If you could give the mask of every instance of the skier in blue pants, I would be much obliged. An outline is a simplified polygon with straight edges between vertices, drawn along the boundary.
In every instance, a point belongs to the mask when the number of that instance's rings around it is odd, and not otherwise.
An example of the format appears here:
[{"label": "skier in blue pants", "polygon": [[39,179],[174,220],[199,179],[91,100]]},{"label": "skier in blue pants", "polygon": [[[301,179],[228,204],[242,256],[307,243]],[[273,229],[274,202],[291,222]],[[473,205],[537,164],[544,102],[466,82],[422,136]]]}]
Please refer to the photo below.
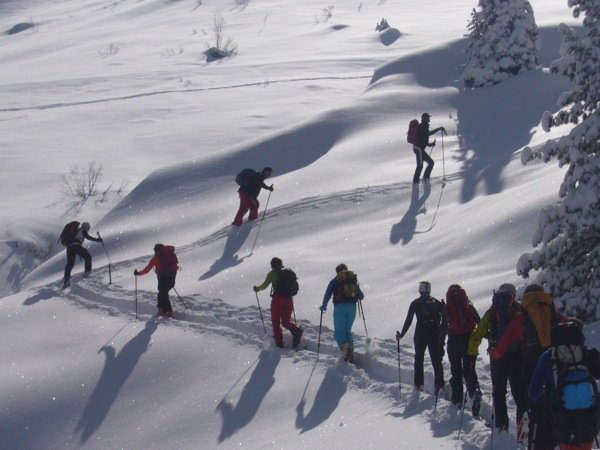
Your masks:
[{"label": "skier in blue pants", "polygon": [[348,269],[345,264],[339,264],[336,268],[336,277],[330,281],[326,290],[320,310],[325,313],[329,301],[333,295],[334,313],[333,312],[334,325],[334,336],[341,351],[343,359],[350,362],[354,362],[354,346],[352,332],[352,328],[356,315],[357,308],[356,306],[357,302],[363,299],[364,295],[359,286],[356,275]]}]

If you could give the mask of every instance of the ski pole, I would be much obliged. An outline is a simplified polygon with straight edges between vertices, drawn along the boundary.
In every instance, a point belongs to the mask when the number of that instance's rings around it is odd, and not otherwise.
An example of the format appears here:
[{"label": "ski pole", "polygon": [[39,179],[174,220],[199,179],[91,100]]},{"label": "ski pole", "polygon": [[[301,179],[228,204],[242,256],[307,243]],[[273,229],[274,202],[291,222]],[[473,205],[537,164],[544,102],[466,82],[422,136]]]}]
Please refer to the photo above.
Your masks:
[{"label": "ski pole", "polygon": [[261,320],[263,328],[265,335],[267,332],[266,327],[265,325],[263,316],[262,311],[259,300],[258,293],[255,291],[256,298],[260,315]]},{"label": "ski pole", "polygon": [[445,172],[445,160],[444,141],[444,136],[445,132],[443,130],[442,133],[442,156],[443,166],[442,164],[443,170],[443,176],[442,180],[445,181],[446,181]]},{"label": "ski pole", "polygon": [[186,304],[175,288],[174,286],[173,289],[177,296],[179,300],[183,305],[186,308],[184,309],[188,309],[187,305]]},{"label": "ski pole", "polygon": [[262,215],[255,238],[254,242],[251,248],[250,254],[252,254],[258,239],[259,234],[266,214],[270,198],[272,191],[269,191],[268,197],[265,206],[265,208]]},{"label": "ski pole", "polygon": [[400,332],[398,331],[396,332],[397,348],[398,369],[399,387],[399,393],[401,397],[401,371],[400,350]]},{"label": "ski pole", "polygon": [[495,389],[493,384],[492,386],[492,403],[491,424],[491,450],[495,449],[494,448],[494,442],[495,414],[495,397],[494,393]]},{"label": "ski pole", "polygon": [[320,348],[321,332],[322,328],[323,312],[321,309],[320,318],[319,329],[318,336],[317,355],[317,362],[319,358]]},{"label": "ski pole", "polygon": [[468,374],[469,374],[467,379],[466,380],[466,392],[464,392],[464,393],[461,410],[459,426],[457,438],[458,441],[460,438],[464,415],[464,411],[466,403],[467,396],[470,384],[471,384],[471,373],[469,370]]},{"label": "ski pole", "polygon": [[138,276],[134,275],[135,285],[135,314],[136,320],[137,322],[138,314],[138,294],[137,281],[137,277]]},{"label": "ski pole", "polygon": [[[109,256],[108,252],[104,243],[103,240],[101,242],[101,243],[106,254],[107,258],[109,262],[108,266],[109,272],[109,284],[112,284],[112,279],[111,270],[112,262]],[[103,239],[101,237],[99,232],[97,232],[97,236],[99,239]]]},{"label": "ski pole", "polygon": [[365,330],[365,333],[368,341],[369,337],[367,329],[366,320],[364,315],[364,311],[362,305],[362,300],[360,300],[358,301],[359,305],[359,311],[362,316]]}]

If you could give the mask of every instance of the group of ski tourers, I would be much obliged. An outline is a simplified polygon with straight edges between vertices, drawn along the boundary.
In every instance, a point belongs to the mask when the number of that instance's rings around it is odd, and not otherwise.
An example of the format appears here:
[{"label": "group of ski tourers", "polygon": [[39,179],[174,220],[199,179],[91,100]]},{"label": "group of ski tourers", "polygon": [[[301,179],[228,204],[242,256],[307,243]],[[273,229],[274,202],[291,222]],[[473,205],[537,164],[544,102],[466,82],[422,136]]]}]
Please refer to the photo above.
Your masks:
[{"label": "group of ski tourers", "polygon": [[411,303],[402,331],[395,334],[398,341],[403,338],[416,315],[417,322],[414,334],[414,383],[416,389],[422,390],[424,382],[423,366],[425,350],[429,352],[434,373],[434,390],[436,398],[445,385],[442,362],[445,344],[450,366],[451,402],[464,412],[466,397],[463,393],[463,383],[471,401],[472,414],[478,417],[482,397],[475,366],[478,350],[483,338],[488,340],[492,386],[492,432],[507,432],[509,427],[506,396],[509,383],[516,410],[516,434],[519,441],[527,441],[529,449],[544,450],[552,449],[558,444],[561,449],[591,449],[599,425],[600,415],[596,379],[600,379],[600,353],[595,349],[586,348],[582,331],[583,323],[577,319],[563,316],[555,309],[552,296],[536,283],[525,287],[519,303],[515,286],[508,283],[503,284],[493,293],[489,309],[480,317],[461,286],[454,284],[447,289],[444,302],[432,297],[430,282],[424,281],[419,284],[420,296]]},{"label": "group of ski tourers", "polygon": [[[519,302],[515,285],[504,283],[493,293],[490,307],[481,318],[463,288],[457,284],[449,285],[443,302],[431,296],[431,283],[423,281],[419,283],[419,297],[411,303],[402,330],[395,333],[398,346],[416,318],[414,337],[414,386],[421,391],[424,385],[424,354],[428,351],[434,371],[434,390],[436,398],[444,388],[443,357],[446,349],[450,366],[450,400],[464,413],[467,396],[471,399],[472,415],[479,416],[482,396],[475,365],[482,338],[487,338],[492,384],[492,432],[507,432],[509,428],[506,393],[509,383],[516,410],[516,434],[519,441],[527,441],[529,449],[550,450],[558,444],[562,450],[590,450],[600,426],[600,406],[595,379],[600,379],[600,352],[585,347],[582,321],[562,316],[555,308],[552,297],[540,285],[532,284],[525,288]],[[333,304],[334,336],[344,361],[355,362],[352,328],[357,312],[361,313],[363,296],[356,274],[343,263],[335,268],[336,275],[328,284],[320,307],[321,321],[331,299]],[[281,258],[273,257],[270,263],[271,268],[262,284],[253,286],[262,319],[258,292],[271,286],[271,316],[273,339],[277,347],[284,347],[282,326],[292,334],[292,347],[298,348],[304,329],[291,320],[294,309],[293,299],[299,289],[296,273],[283,265]],[[154,268],[158,282],[157,315],[172,318],[173,312],[168,293],[174,287],[179,262],[172,245],[155,244],[153,257],[144,269],[133,271],[136,277],[146,274]],[[240,228],[247,211],[249,221],[257,220],[259,205],[258,196],[262,188],[273,192],[273,185],[267,186],[264,181],[274,173],[270,166],[259,171],[244,169],[236,176],[240,205],[232,225]],[[90,223],[73,221],[65,226],[59,240],[67,247],[67,262],[64,273],[63,289],[70,286],[71,272],[77,255],[85,261],[84,277],[90,274],[92,266],[91,254],[82,246],[85,239],[105,244],[99,234],[95,238],[89,234]],[[410,122],[406,140],[412,144],[417,163],[413,183],[419,183],[424,161],[427,165],[422,182],[428,182],[434,162],[424,149],[435,145],[428,137],[439,131],[445,134],[443,126],[429,132],[430,114],[423,113],[420,124],[416,119]]]}]

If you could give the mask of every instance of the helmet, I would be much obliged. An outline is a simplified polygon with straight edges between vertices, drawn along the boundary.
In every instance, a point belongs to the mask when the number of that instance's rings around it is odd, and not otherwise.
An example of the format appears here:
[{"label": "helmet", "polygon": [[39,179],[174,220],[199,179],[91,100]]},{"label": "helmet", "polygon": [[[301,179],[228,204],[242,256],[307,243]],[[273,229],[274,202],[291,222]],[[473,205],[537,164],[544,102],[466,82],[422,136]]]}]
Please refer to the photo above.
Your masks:
[{"label": "helmet", "polygon": [[431,291],[431,283],[427,281],[421,281],[419,284],[419,293],[422,295],[430,295]]},{"label": "helmet", "polygon": [[81,225],[81,229],[86,232],[90,230],[90,223],[88,222],[83,222]]},{"label": "helmet", "polygon": [[271,268],[276,269],[283,267],[283,264],[281,259],[277,257],[273,257],[270,263],[271,267]]},{"label": "helmet", "polygon": [[341,273],[339,272],[347,271],[348,269],[347,265],[343,263],[340,263],[335,269],[336,273]]}]

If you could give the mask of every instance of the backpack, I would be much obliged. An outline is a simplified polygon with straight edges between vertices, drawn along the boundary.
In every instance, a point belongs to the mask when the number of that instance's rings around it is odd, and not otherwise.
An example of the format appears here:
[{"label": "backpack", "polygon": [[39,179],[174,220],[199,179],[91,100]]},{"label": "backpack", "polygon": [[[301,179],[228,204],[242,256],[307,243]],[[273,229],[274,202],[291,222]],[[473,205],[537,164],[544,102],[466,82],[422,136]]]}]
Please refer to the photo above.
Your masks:
[{"label": "backpack", "polygon": [[159,258],[159,263],[160,273],[173,274],[177,272],[179,268],[178,263],[178,259],[176,255],[174,246],[164,245],[158,250],[157,254]]},{"label": "backpack", "polygon": [[477,323],[476,312],[473,306],[469,300],[465,291],[461,288],[456,288],[448,291],[446,301],[447,303],[446,308],[449,334],[457,335],[469,333],[473,331]]},{"label": "backpack", "polygon": [[551,338],[552,336],[552,327],[557,324],[556,312],[551,295],[542,291],[535,291],[524,294],[522,302],[522,309],[525,319],[525,347],[533,347],[538,346],[544,349],[550,348],[552,344]]},{"label": "backpack", "polygon": [[76,221],[73,221],[66,224],[63,229],[60,235],[58,240],[63,246],[67,246],[71,244],[75,239],[80,222]]},{"label": "backpack", "polygon": [[418,141],[418,137],[419,121],[416,119],[412,119],[409,123],[407,135],[407,142],[414,145],[417,145]]},{"label": "backpack", "polygon": [[[492,301],[491,314],[490,334],[488,338],[490,342],[490,346],[494,346],[500,339],[504,333],[508,324],[515,315],[516,314],[514,301],[510,292],[504,291],[497,291],[493,293]],[[515,343],[515,349],[518,344],[519,343]]]},{"label": "backpack", "polygon": [[556,392],[557,407],[570,411],[590,409],[594,404],[595,396],[597,392],[595,381],[590,374],[584,359],[585,355],[584,338],[577,324],[567,322],[555,326],[552,331],[552,337],[553,343],[551,360],[552,362]]},{"label": "backpack", "polygon": [[274,293],[283,295],[288,296],[295,296],[299,290],[299,286],[295,272],[291,269],[287,268],[283,268],[278,271],[279,279],[278,279],[276,288],[274,289]]},{"label": "backpack", "polygon": [[333,304],[344,303],[357,303],[359,294],[359,287],[356,274],[349,270],[343,270],[336,275],[336,288],[333,294]]},{"label": "backpack", "polygon": [[439,327],[441,323],[441,319],[442,305],[440,301],[430,296],[421,299],[420,305],[420,309],[418,318],[425,324],[432,327]]},{"label": "backpack", "polygon": [[241,171],[237,174],[235,178],[235,182],[241,187],[246,186],[251,176],[255,173],[256,173],[253,169],[247,168]]}]

